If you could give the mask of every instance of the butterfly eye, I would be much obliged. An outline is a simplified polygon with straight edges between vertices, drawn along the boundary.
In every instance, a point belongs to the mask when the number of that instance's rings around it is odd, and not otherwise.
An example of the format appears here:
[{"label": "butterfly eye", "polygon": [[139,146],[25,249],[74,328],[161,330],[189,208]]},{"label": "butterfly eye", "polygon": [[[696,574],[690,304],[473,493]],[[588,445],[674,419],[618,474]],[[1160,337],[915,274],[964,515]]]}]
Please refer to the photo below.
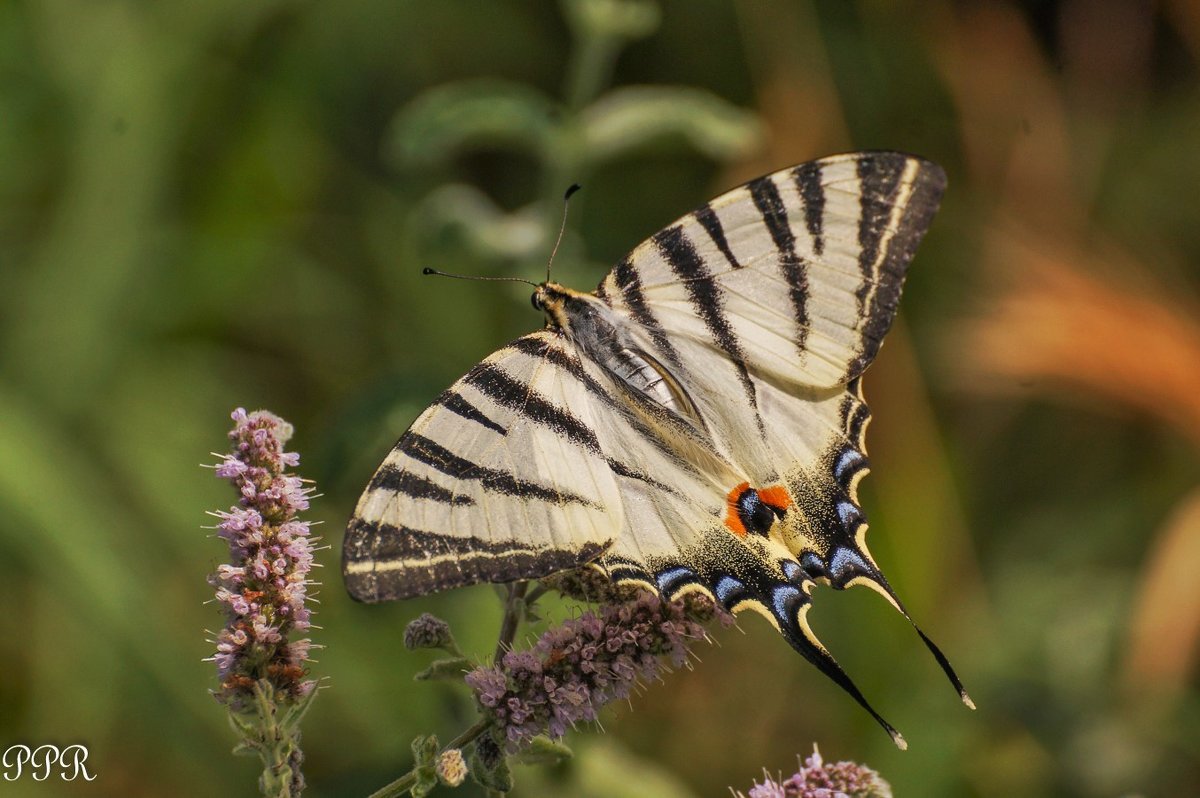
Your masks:
[{"label": "butterfly eye", "polygon": [[542,311],[543,307],[540,301],[538,292],[534,292],[531,296],[531,304],[535,310]]}]

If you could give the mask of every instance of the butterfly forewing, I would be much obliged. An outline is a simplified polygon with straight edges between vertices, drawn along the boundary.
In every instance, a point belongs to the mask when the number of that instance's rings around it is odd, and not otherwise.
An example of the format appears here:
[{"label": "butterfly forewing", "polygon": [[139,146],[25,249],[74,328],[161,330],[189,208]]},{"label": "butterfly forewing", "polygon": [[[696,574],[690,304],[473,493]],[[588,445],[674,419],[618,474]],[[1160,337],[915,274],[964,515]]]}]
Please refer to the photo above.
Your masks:
[{"label": "butterfly forewing", "polygon": [[489,357],[448,390],[420,416],[384,461],[358,503],[344,543],[344,568],[348,589],[358,600],[375,601],[408,597],[483,581],[508,581],[539,576],[591,562],[618,537],[621,524],[621,500],[614,474],[596,439],[591,414],[594,407],[578,378],[543,354],[555,336],[543,331],[521,338]]},{"label": "butterfly forewing", "polygon": [[680,336],[692,337],[742,363],[752,372],[787,385],[829,387],[847,382],[869,365],[893,320],[905,271],[936,210],[946,183],[943,171],[928,161],[897,153],[856,153],[823,159],[765,176],[724,194],[643,243],[604,280],[598,293],[639,322],[649,342],[669,357]]}]

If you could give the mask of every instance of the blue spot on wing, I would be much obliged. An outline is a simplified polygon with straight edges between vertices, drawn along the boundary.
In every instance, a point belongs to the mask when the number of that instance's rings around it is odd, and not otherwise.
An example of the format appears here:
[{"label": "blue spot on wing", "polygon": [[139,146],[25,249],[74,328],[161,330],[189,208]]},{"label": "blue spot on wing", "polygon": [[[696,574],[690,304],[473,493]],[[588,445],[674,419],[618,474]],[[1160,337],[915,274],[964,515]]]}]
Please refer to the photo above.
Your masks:
[{"label": "blue spot on wing", "polygon": [[734,577],[726,575],[721,577],[714,585],[714,592],[720,602],[728,609],[735,599],[746,593],[745,585]]},{"label": "blue spot on wing", "polygon": [[803,593],[796,587],[789,584],[782,584],[773,587],[771,595],[772,608],[776,617],[782,624],[787,625],[793,624],[794,606],[797,601],[803,600]]},{"label": "blue spot on wing", "polygon": [[656,576],[656,582],[661,592],[667,594],[671,593],[680,583],[696,580],[696,573],[685,567],[679,566],[661,571]]},{"label": "blue spot on wing", "polygon": [[836,509],[844,527],[851,530],[862,518],[861,510],[852,503],[843,501],[838,503]]},{"label": "blue spot on wing", "polygon": [[816,579],[829,576],[828,572],[824,564],[818,555],[814,552],[809,551],[802,554],[802,566],[809,578]]},{"label": "blue spot on wing", "polygon": [[830,560],[830,570],[834,579],[839,582],[850,576],[871,572],[870,568],[856,550],[844,546],[836,548]]},{"label": "blue spot on wing", "polygon": [[842,452],[834,468],[834,475],[839,481],[843,479],[848,471],[853,469],[865,461],[865,457],[859,452],[853,449],[847,449]]}]

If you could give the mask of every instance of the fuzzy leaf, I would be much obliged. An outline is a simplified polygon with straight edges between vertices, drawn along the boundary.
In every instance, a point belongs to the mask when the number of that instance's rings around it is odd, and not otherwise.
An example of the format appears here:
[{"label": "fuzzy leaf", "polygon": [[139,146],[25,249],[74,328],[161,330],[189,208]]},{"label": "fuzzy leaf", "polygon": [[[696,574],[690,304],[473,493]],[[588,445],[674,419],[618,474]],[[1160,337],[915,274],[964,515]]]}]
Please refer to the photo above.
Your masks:
[{"label": "fuzzy leaf", "polygon": [[760,126],[754,115],[704,90],[680,87],[636,86],[609,91],[582,112],[583,142],[582,150],[593,163],[599,163],[666,138],[681,137],[702,153],[719,161],[745,156],[759,144],[762,134]]},{"label": "fuzzy leaf", "polygon": [[488,789],[504,793],[512,790],[513,782],[512,774],[506,757],[498,743],[491,736],[483,736],[476,740],[469,760],[469,773],[476,782]]},{"label": "fuzzy leaf", "polygon": [[438,779],[436,771],[436,763],[439,746],[438,738],[434,735],[422,736],[415,737],[412,742],[411,747],[415,760],[414,770],[416,781],[410,791],[411,798],[423,798],[435,789],[438,784]]},{"label": "fuzzy leaf", "polygon": [[571,759],[574,755],[573,751],[566,745],[551,740],[543,736],[538,736],[531,740],[528,748],[516,755],[516,760],[522,764],[535,765],[554,765]]},{"label": "fuzzy leaf", "polygon": [[464,674],[472,669],[473,665],[471,661],[463,656],[436,660],[429,666],[414,676],[414,681],[461,680]]},{"label": "fuzzy leaf", "polygon": [[556,105],[542,93],[523,85],[503,81],[486,79],[453,83],[424,92],[408,104],[394,117],[386,146],[386,155],[393,164],[401,167],[416,163],[444,162],[463,151],[486,146],[504,146],[517,150],[538,153],[548,148],[556,126]]}]

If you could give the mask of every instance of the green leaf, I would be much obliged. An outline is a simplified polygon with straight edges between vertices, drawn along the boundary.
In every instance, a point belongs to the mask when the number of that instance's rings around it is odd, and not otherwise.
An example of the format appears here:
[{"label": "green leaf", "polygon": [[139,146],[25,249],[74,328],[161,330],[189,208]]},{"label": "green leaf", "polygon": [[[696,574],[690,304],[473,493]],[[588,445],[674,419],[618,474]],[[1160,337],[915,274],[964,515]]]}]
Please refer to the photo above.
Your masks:
[{"label": "green leaf", "polygon": [[486,736],[476,740],[469,758],[468,770],[474,780],[486,788],[504,793],[512,790],[513,784],[512,774],[506,757],[498,743],[490,737]]},{"label": "green leaf", "polygon": [[439,743],[436,735],[425,736],[421,735],[413,739],[411,746],[415,761],[413,772],[416,780],[410,791],[411,798],[423,798],[435,789],[438,784],[436,769],[436,761],[439,749]]},{"label": "green leaf", "polygon": [[529,747],[517,754],[515,758],[519,763],[529,765],[554,765],[571,759],[574,755],[573,751],[565,745],[551,740],[544,736],[539,736],[530,741]]},{"label": "green leaf", "polygon": [[411,749],[418,767],[426,765],[433,765],[439,750],[439,743],[436,735],[419,735],[412,740]]},{"label": "green leaf", "polygon": [[598,163],[667,138],[682,138],[700,152],[720,162],[746,156],[760,144],[762,137],[761,126],[754,115],[705,90],[680,87],[634,86],[608,92],[584,110],[581,116],[584,141],[583,151],[592,163]]},{"label": "green leaf", "polygon": [[464,151],[484,147],[506,147],[523,152],[540,153],[549,148],[557,126],[555,103],[543,94],[527,86],[498,80],[487,79],[454,83],[427,91],[413,100],[394,117],[386,145],[386,156],[395,166],[402,167],[417,163],[441,163]]},{"label": "green leaf", "polygon": [[315,687],[311,692],[292,703],[286,705],[285,711],[280,721],[280,726],[290,731],[298,729],[299,725],[311,707],[320,690]]},{"label": "green leaf", "polygon": [[413,220],[414,229],[427,243],[442,249],[455,245],[463,247],[473,256],[484,260],[523,259],[535,258],[546,252],[545,228],[540,219],[538,206],[533,205],[506,214],[484,193],[470,186],[451,183],[439,189],[426,198]]},{"label": "green leaf", "polygon": [[414,676],[414,681],[461,680],[466,672],[472,670],[474,666],[469,659],[462,657],[456,657],[436,660],[428,667]]}]

